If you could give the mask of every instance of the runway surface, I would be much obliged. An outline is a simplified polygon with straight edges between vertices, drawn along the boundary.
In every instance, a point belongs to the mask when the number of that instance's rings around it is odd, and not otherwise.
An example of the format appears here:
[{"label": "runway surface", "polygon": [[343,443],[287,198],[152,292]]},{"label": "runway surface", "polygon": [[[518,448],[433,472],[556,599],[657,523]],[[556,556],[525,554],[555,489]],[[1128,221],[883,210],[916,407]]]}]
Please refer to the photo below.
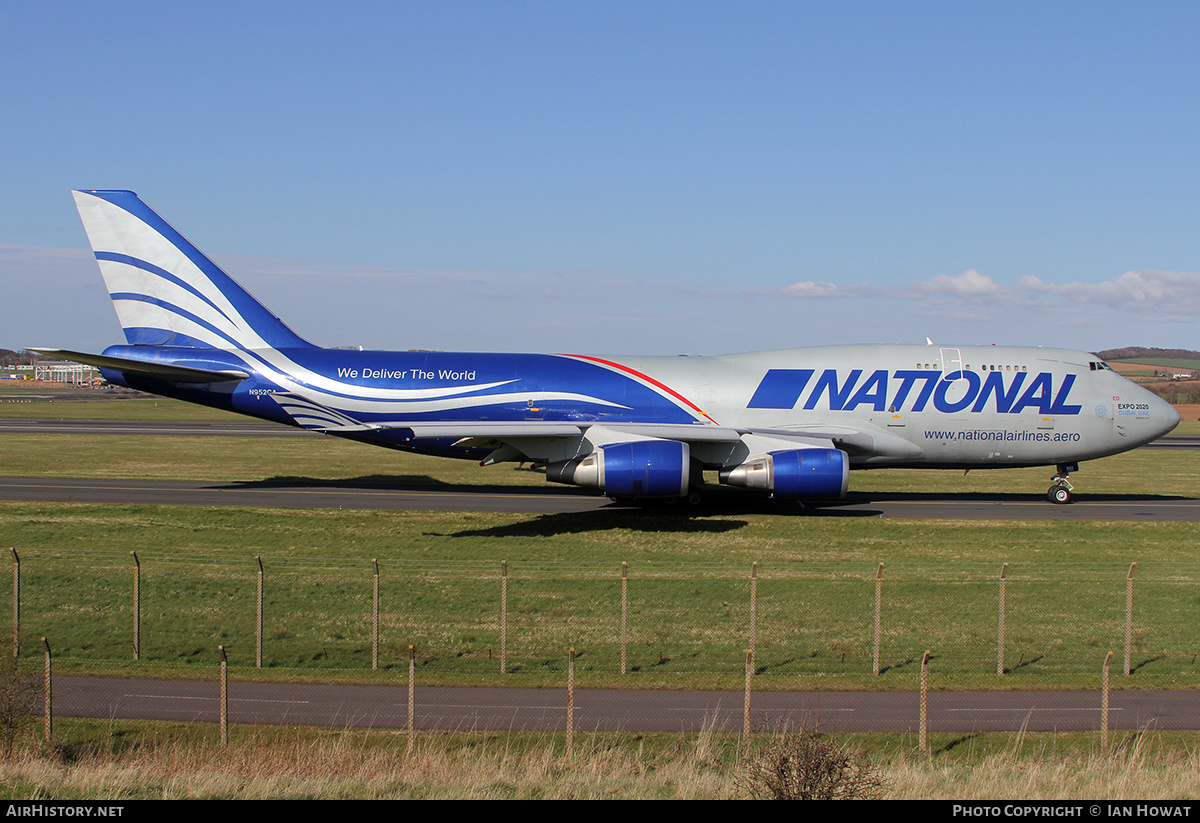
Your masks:
[{"label": "runway surface", "polygon": [[[527,513],[567,513],[589,511],[618,511],[630,509],[587,490],[564,486],[385,486],[344,481],[267,481],[247,483],[0,477],[0,499],[15,501],[355,509],[475,511]],[[1200,521],[1200,499],[1163,496],[1077,494],[1073,505],[1050,505],[1041,494],[955,494],[850,492],[844,500],[809,508],[755,499],[728,489],[713,488],[700,507],[682,507],[691,514],[750,513],[796,516],[932,518],[936,519]],[[323,437],[311,432],[261,421],[229,422],[62,420],[2,418],[0,432],[106,435],[166,435],[238,437]],[[1200,436],[1169,436],[1147,448],[1200,449]]]},{"label": "runway surface", "polygon": [[[228,716],[230,724],[293,724],[332,728],[407,728],[407,679],[390,686],[239,683],[232,674],[228,692]],[[734,691],[613,690],[577,689],[573,696],[573,727],[587,731],[661,732],[740,731],[744,728],[745,692]],[[1091,731],[1102,727],[1102,699],[1099,691],[935,692],[928,693],[928,730],[934,732]],[[219,721],[219,681],[128,680],[109,678],[55,677],[52,710],[59,717],[115,718],[214,723]],[[751,729],[799,728],[829,732],[917,732],[920,720],[920,692],[757,692],[750,696]],[[567,689],[415,687],[414,725],[418,730],[497,731],[561,731],[567,727]],[[1200,728],[1200,694],[1193,691],[1111,691],[1109,698],[1109,728],[1116,729],[1190,730]]]},{"label": "runway surface", "polygon": [[[31,502],[82,502],[86,503],[401,510],[477,511],[522,513],[619,512],[638,508],[568,488],[474,487],[467,489],[354,487],[349,483],[290,484],[285,482],[234,483],[179,481],[0,477],[0,500]],[[884,517],[979,520],[1057,520],[1200,521],[1200,499],[1127,495],[1077,495],[1076,502],[1065,506],[1050,505],[1041,495],[926,494],[916,493],[850,493],[836,504],[808,507],[764,501],[748,501],[716,492],[706,505],[690,506],[681,503],[669,510],[693,514],[754,514],[824,517]]]}]

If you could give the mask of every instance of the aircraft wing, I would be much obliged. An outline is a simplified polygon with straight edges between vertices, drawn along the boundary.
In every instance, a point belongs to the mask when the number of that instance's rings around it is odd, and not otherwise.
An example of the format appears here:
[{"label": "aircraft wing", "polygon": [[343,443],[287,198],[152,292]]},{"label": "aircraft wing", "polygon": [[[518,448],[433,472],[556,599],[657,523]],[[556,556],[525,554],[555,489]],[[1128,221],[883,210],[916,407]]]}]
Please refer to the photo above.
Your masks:
[{"label": "aircraft wing", "polygon": [[409,422],[395,422],[388,427],[412,431],[414,439],[480,438],[498,440],[513,438],[544,437],[579,437],[583,430],[580,425],[568,422],[520,421],[449,421]]},{"label": "aircraft wing", "polygon": [[248,379],[250,375],[245,371],[223,368],[222,364],[197,361],[193,364],[181,363],[177,361],[170,363],[140,360],[49,348],[33,348],[28,349],[70,361],[112,370],[179,383],[204,383],[237,382]]},{"label": "aircraft wing", "polygon": [[556,438],[579,440],[592,428],[602,428],[609,437],[615,434],[632,440],[649,438],[687,443],[694,448],[701,446],[734,446],[747,437],[758,438],[756,447],[764,449],[808,448],[840,450],[856,456],[883,456],[912,459],[921,453],[918,446],[888,433],[844,426],[807,426],[803,428],[766,428],[707,425],[637,423],[520,421],[502,422],[438,421],[434,422],[397,422],[383,427],[411,431],[414,440],[455,438],[455,445],[480,448],[508,446],[517,450],[511,454],[522,453],[522,445],[532,441]]},{"label": "aircraft wing", "polygon": [[395,428],[411,429],[415,439],[456,438],[488,438],[501,441],[514,438],[578,437],[594,426],[602,426],[607,430],[624,433],[631,436],[697,442],[737,442],[740,438],[739,432],[732,428],[708,425],[615,423],[537,421],[521,421],[499,422],[440,421],[436,422],[403,422],[394,424]]},{"label": "aircraft wing", "polygon": [[554,421],[532,420],[496,421],[447,420],[404,420],[365,422],[294,393],[277,392],[269,395],[300,427],[329,434],[353,435],[360,432],[392,430],[411,440],[453,440],[457,446],[480,448],[512,447],[519,453],[533,441],[561,440],[578,442],[591,429],[603,429],[609,440],[614,434],[628,440],[649,439],[677,441],[693,445],[734,446],[748,436],[759,438],[780,448],[836,448],[854,455],[909,457],[919,453],[919,449],[907,441],[884,432],[839,425],[810,425],[799,428],[769,428],[726,426],[711,424],[671,424],[598,421]]},{"label": "aircraft wing", "polygon": [[[784,428],[744,428],[743,433],[756,435],[773,439],[794,440],[803,443],[815,442],[834,447],[856,454],[865,454],[874,453],[880,446],[878,435],[863,430],[842,426],[809,426],[802,429]],[[899,438],[890,437],[886,439],[899,441]],[[889,441],[888,446],[895,447]]]}]

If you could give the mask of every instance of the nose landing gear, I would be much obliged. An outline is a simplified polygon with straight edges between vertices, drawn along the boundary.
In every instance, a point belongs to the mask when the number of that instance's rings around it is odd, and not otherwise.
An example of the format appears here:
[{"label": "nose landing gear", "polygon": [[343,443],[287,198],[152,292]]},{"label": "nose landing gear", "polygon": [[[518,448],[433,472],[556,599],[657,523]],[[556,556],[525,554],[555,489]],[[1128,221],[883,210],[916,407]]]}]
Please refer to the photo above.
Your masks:
[{"label": "nose landing gear", "polygon": [[1057,504],[1067,504],[1072,502],[1073,487],[1069,481],[1069,474],[1078,470],[1078,464],[1059,464],[1056,468],[1056,473],[1052,478],[1052,484],[1047,493],[1047,499],[1051,502]]}]

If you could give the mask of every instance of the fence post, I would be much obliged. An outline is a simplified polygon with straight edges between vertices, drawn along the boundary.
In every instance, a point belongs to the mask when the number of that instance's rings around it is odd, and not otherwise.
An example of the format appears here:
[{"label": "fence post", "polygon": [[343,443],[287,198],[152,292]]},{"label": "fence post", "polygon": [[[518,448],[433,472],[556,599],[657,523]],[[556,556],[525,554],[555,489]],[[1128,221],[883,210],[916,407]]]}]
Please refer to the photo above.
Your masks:
[{"label": "fence post", "polygon": [[750,752],[751,726],[751,686],[754,667],[753,663],[754,657],[754,649],[746,649],[744,697],[743,722],[743,758],[748,760]]},{"label": "fence post", "polygon": [[140,659],[140,563],[135,551],[131,551],[130,554],[133,560],[134,566],[133,591],[133,657],[135,661]]},{"label": "fence post", "polygon": [[218,645],[219,659],[220,681],[220,721],[220,741],[222,746],[228,746],[228,690],[227,657],[224,645]]},{"label": "fence post", "polygon": [[567,690],[568,694],[567,707],[566,749],[569,755],[573,750],[573,731],[574,725],[573,721],[574,707],[574,670],[575,650],[572,646],[569,651],[568,668],[568,679]]},{"label": "fence post", "polygon": [[1133,562],[1129,569],[1127,577],[1126,608],[1125,635],[1124,675],[1129,676],[1131,672],[1132,615],[1133,605],[1133,578],[1137,563]]},{"label": "fence post", "polygon": [[372,670],[377,670],[378,666],[379,631],[379,568],[377,559],[372,559],[371,561],[373,568],[373,602],[372,625]]},{"label": "fence post", "polygon": [[19,556],[15,548],[9,547],[13,557],[13,585],[12,652],[14,659],[19,656],[20,630],[20,561]]},{"label": "fence post", "polygon": [[415,645],[408,645],[409,668],[408,691],[407,732],[408,737],[406,747],[406,754],[411,752],[414,746],[415,724]]},{"label": "fence post", "polygon": [[501,598],[500,621],[500,665],[501,675],[507,672],[506,660],[507,622],[507,560],[501,561]]},{"label": "fence post", "polygon": [[882,575],[884,565],[881,561],[878,566],[875,587],[874,645],[873,658],[873,675],[878,676],[880,671],[881,618],[881,597]]},{"label": "fence post", "polygon": [[1004,563],[1001,572],[999,586],[999,608],[998,651],[997,674],[1001,677],[1004,673],[1005,616],[1006,616],[1005,601],[1006,573],[1008,563]]},{"label": "fence post", "polygon": [[928,662],[932,652],[927,650],[923,656],[921,665],[920,702],[920,715],[919,746],[921,755],[926,755],[928,750],[927,739],[927,701],[928,679]]},{"label": "fence post", "polygon": [[751,664],[754,665],[754,654],[756,647],[756,608],[757,586],[757,560],[752,565],[751,575],[750,608],[749,645],[751,652]]},{"label": "fence post", "polygon": [[621,577],[621,615],[620,638],[620,657],[621,675],[627,674],[627,562],[622,562]]},{"label": "fence post", "polygon": [[1107,652],[1102,671],[1101,742],[1102,752],[1107,752],[1108,748],[1109,712],[1109,678],[1110,662],[1114,652]]},{"label": "fence post", "polygon": [[254,556],[257,566],[256,599],[256,668],[262,668],[264,610],[263,604],[264,596],[264,573],[263,566],[260,556]]},{"label": "fence post", "polygon": [[42,636],[41,640],[44,650],[45,657],[44,668],[44,716],[43,729],[45,742],[50,743],[52,731],[52,682],[51,659],[51,650],[46,638]]}]

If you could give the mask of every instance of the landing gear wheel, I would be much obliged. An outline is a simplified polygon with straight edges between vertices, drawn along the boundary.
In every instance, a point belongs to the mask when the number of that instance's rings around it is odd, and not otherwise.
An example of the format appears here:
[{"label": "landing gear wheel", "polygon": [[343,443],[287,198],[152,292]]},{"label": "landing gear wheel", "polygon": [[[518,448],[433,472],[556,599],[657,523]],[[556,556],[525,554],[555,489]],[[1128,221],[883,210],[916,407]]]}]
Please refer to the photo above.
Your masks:
[{"label": "landing gear wheel", "polygon": [[693,506],[700,505],[703,501],[703,496],[699,491],[693,490],[687,496],[688,503]]},{"label": "landing gear wheel", "polygon": [[1068,504],[1072,502],[1073,487],[1069,480],[1069,473],[1078,470],[1078,464],[1059,464],[1056,468],[1056,473],[1051,479],[1053,484],[1047,492],[1047,497],[1050,502],[1057,504]]},{"label": "landing gear wheel", "polygon": [[1061,484],[1057,484],[1049,489],[1047,495],[1050,502],[1057,504],[1069,504],[1072,500],[1071,489],[1065,485]]}]

